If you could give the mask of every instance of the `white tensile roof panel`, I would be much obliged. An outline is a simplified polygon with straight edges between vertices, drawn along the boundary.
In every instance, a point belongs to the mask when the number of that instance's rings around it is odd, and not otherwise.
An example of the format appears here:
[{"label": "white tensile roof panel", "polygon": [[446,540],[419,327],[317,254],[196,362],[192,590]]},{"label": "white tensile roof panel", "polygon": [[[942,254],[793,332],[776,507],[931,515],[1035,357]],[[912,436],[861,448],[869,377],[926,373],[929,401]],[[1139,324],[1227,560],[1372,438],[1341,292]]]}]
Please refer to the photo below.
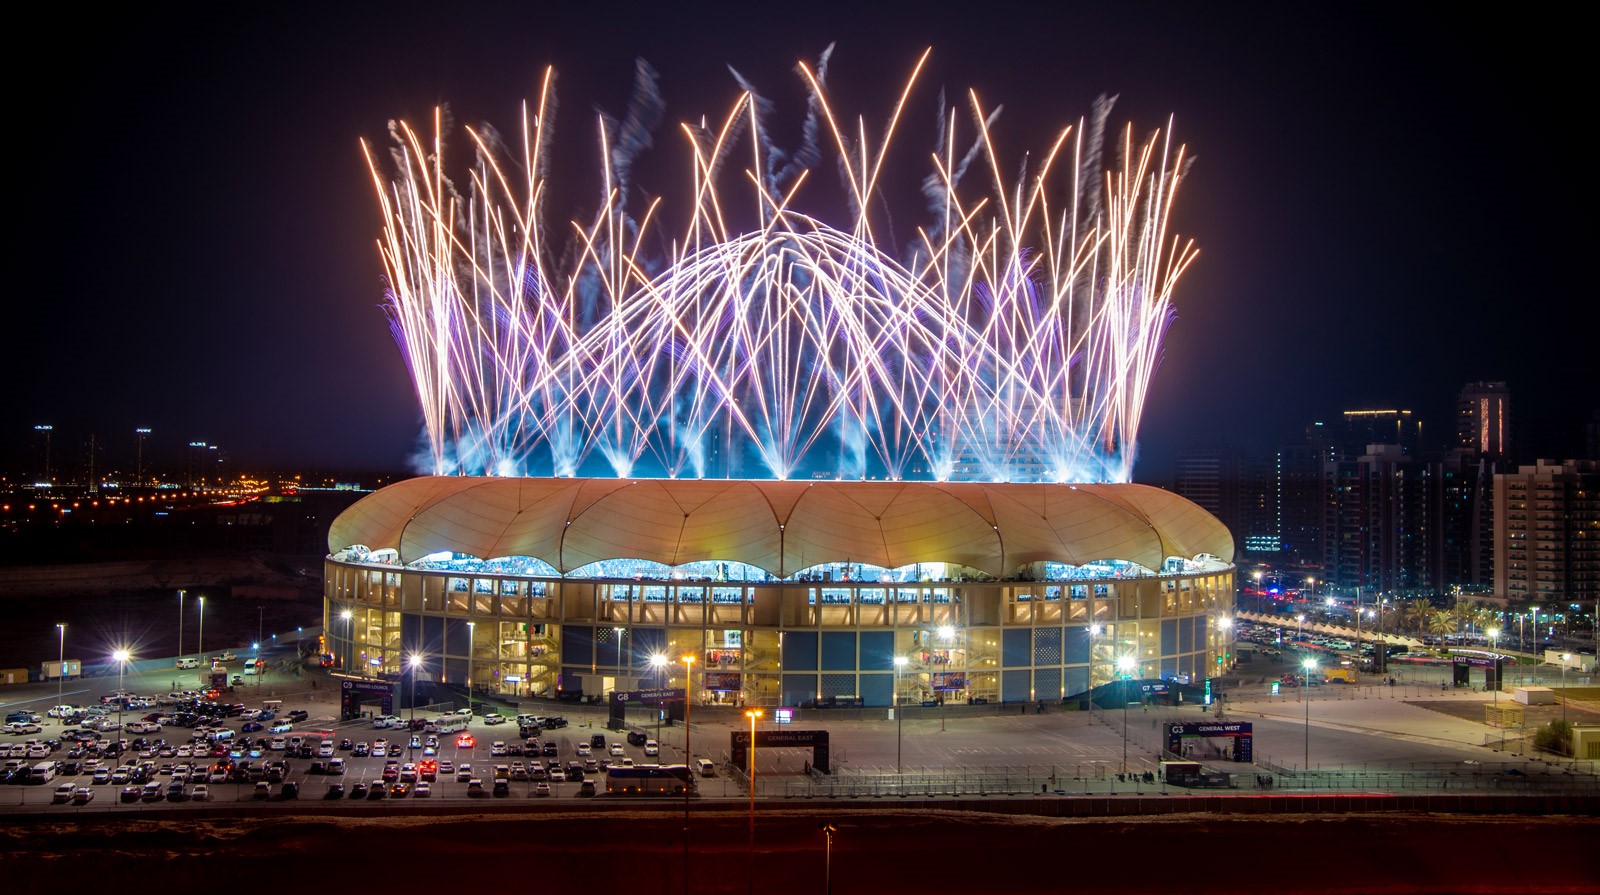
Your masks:
[{"label": "white tensile roof panel", "polygon": [[1167,557],[1210,554],[1231,562],[1234,542],[1224,526],[1200,507],[1172,493],[1144,485],[1089,485],[896,482],[821,482],[427,477],[394,484],[362,499],[339,516],[329,531],[330,552],[358,544],[373,549],[396,548],[404,562],[444,550],[486,558],[513,555],[537,556],[563,572],[603,559],[643,559],[674,566],[693,561],[742,562],[782,576],[825,562],[859,562],[893,568],[919,562],[956,562],[1001,578],[1026,562],[1053,561],[1076,565],[1097,560],[1127,560],[1158,570]]}]

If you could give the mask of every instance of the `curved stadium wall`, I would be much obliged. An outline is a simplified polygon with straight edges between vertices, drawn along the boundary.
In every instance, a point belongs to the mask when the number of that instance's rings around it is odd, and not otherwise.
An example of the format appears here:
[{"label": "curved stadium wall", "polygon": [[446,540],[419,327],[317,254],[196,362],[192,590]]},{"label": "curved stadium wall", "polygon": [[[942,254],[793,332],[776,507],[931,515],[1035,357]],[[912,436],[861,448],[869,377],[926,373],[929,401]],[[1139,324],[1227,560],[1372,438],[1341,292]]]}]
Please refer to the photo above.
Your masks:
[{"label": "curved stadium wall", "polygon": [[1216,620],[1231,615],[1234,586],[1232,537],[1216,519],[1177,495],[1142,485],[1096,485],[423,477],[392,485],[361,500],[334,520],[325,565],[325,628],[335,664],[352,674],[396,678],[411,655],[421,655],[423,679],[506,694],[545,696],[685,685],[684,655],[694,657],[693,697],[698,704],[804,705],[819,699],[875,705],[933,700],[1006,702],[1062,699],[1118,677],[1117,659],[1132,656],[1139,678],[1203,678],[1225,653],[1227,636]]}]

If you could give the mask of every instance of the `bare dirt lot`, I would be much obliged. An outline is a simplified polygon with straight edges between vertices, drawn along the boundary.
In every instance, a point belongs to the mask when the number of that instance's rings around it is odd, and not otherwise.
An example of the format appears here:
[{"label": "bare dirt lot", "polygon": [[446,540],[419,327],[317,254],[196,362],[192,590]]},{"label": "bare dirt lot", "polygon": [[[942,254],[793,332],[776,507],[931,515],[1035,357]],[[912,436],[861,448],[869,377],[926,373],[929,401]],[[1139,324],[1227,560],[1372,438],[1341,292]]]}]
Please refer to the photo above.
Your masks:
[{"label": "bare dirt lot", "polygon": [[1362,815],[1225,818],[1187,814],[1146,819],[1070,820],[885,808],[817,812],[762,811],[752,854],[744,811],[694,812],[686,879],[682,815],[669,810],[370,819],[305,817],[246,821],[29,823],[0,828],[0,871],[12,892],[47,891],[66,879],[175,890],[239,877],[299,879],[326,891],[416,880],[429,891],[449,867],[449,891],[514,883],[519,891],[561,882],[588,882],[609,891],[817,893],[824,890],[823,821],[834,824],[832,892],[928,892],[1281,893],[1358,893],[1593,892],[1600,888],[1600,865],[1593,856],[1600,820],[1593,817]]}]

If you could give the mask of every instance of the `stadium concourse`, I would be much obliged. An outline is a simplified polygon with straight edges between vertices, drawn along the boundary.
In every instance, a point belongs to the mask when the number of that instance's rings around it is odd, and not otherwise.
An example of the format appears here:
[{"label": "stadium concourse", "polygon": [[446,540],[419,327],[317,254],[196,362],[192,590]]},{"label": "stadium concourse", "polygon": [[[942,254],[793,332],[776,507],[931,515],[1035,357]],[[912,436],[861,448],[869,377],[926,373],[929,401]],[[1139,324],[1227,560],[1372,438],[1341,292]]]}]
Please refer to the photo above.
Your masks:
[{"label": "stadium concourse", "polygon": [[770,706],[932,704],[1061,700],[1118,677],[1194,682],[1226,665],[1234,590],[1233,541],[1225,527],[1201,508],[1169,492],[1143,485],[442,477],[408,479],[369,495],[342,513],[331,526],[325,578],[325,622],[332,662],[345,673],[516,696],[596,697],[649,687],[687,688],[693,705]]}]

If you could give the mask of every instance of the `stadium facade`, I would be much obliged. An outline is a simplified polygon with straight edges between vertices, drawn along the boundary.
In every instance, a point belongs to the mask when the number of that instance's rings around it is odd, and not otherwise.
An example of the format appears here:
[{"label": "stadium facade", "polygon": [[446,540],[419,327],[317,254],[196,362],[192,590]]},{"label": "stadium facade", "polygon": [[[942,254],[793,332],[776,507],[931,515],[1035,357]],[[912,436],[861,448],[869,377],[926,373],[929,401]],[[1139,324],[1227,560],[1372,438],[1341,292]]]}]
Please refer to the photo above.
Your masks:
[{"label": "stadium facade", "polygon": [[1233,538],[1217,519],[1178,495],[1143,485],[529,478],[435,476],[402,481],[369,495],[342,513],[331,526],[325,578],[325,628],[334,662],[351,673],[401,678],[414,656],[427,679],[506,694],[546,696],[686,685],[697,703],[801,706],[820,700],[885,706],[893,702],[1058,700],[1118,677],[1202,679],[1225,660],[1234,590]]}]

